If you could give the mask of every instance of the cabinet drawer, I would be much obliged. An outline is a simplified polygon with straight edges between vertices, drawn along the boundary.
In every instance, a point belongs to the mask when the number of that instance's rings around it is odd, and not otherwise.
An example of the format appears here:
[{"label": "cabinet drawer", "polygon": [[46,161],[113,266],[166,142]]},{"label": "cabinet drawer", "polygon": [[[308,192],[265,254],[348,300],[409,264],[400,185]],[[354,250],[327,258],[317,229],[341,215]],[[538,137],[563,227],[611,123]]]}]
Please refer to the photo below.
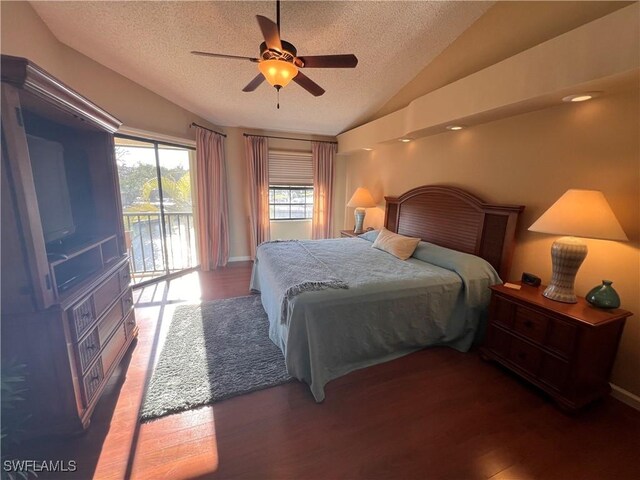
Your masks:
[{"label": "cabinet drawer", "polygon": [[75,334],[75,340],[81,337],[96,318],[94,311],[92,297],[89,297],[84,301],[73,309],[71,317],[72,321],[73,330]]},{"label": "cabinet drawer", "polygon": [[550,319],[544,315],[530,309],[524,307],[518,306],[516,310],[514,325],[513,330],[539,343],[543,343],[546,333],[548,324]]},{"label": "cabinet drawer", "polygon": [[86,337],[78,346],[78,356],[80,361],[81,371],[84,372],[88,366],[98,353],[100,350],[100,338],[97,329],[94,329],[91,334]]},{"label": "cabinet drawer", "polygon": [[135,315],[133,311],[131,311],[125,321],[125,327],[126,335],[127,339],[131,338],[136,325]]},{"label": "cabinet drawer", "polygon": [[564,321],[556,319],[552,319],[549,323],[547,336],[545,344],[550,349],[556,352],[565,358],[569,358],[572,354],[578,329],[576,326]]},{"label": "cabinet drawer", "polygon": [[532,375],[537,376],[541,363],[543,354],[539,349],[532,345],[519,339],[514,337],[511,341],[511,345],[509,353],[509,359],[515,364]]},{"label": "cabinet drawer", "polygon": [[120,290],[123,291],[129,287],[131,282],[131,277],[130,272],[129,265],[124,266],[119,272],[120,284]]},{"label": "cabinet drawer", "polygon": [[104,377],[104,373],[101,359],[99,359],[94,365],[90,371],[83,377],[83,385],[85,406],[88,406],[93,398],[99,387]]},{"label": "cabinet drawer", "polygon": [[101,319],[98,325],[99,336],[102,343],[107,339],[116,327],[121,321],[123,317],[123,313],[122,306],[121,302],[116,302],[106,315]]},{"label": "cabinet drawer", "polygon": [[491,321],[505,326],[511,328],[513,324],[514,318],[515,304],[500,297],[494,295],[491,300],[490,309],[490,315]]},{"label": "cabinet drawer", "polygon": [[126,344],[126,336],[124,324],[120,324],[113,336],[104,348],[101,357],[105,372],[108,372],[125,344]]},{"label": "cabinet drawer", "polygon": [[96,316],[99,317],[114,300],[114,299],[118,297],[120,292],[120,279],[119,272],[116,272],[105,282],[97,289],[93,295],[95,311]]},{"label": "cabinet drawer", "polygon": [[129,291],[125,293],[121,300],[123,315],[126,316],[133,307],[133,295],[131,290],[129,288]]}]

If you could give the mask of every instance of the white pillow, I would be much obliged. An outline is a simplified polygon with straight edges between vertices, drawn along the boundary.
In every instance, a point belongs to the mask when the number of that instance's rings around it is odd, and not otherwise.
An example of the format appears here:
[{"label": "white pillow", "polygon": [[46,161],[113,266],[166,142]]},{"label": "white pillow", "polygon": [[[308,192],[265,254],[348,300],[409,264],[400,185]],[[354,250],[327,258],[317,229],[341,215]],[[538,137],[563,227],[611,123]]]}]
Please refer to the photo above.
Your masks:
[{"label": "white pillow", "polygon": [[401,235],[392,232],[384,228],[383,227],[372,245],[373,248],[376,248],[391,254],[402,260],[408,259],[413,253],[421,240],[420,238],[414,238]]}]

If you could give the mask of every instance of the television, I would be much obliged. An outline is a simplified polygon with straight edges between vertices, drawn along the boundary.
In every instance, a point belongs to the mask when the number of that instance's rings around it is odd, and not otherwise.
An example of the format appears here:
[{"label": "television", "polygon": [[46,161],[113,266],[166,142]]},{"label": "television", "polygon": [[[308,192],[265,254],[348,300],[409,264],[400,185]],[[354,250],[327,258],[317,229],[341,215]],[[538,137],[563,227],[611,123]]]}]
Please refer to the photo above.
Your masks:
[{"label": "television", "polygon": [[45,242],[49,243],[61,240],[75,233],[75,228],[65,168],[64,147],[59,143],[31,135],[27,135],[27,140],[39,211]]}]

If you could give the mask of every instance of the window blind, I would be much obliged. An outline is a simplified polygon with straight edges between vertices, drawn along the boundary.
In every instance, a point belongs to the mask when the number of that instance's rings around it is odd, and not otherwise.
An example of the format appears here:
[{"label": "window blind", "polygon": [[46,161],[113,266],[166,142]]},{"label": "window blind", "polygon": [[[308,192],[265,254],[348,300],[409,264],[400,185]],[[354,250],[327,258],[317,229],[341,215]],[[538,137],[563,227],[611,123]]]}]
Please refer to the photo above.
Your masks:
[{"label": "window blind", "polygon": [[270,185],[286,186],[313,186],[313,170],[312,157],[310,152],[293,151],[269,151],[269,181]]}]

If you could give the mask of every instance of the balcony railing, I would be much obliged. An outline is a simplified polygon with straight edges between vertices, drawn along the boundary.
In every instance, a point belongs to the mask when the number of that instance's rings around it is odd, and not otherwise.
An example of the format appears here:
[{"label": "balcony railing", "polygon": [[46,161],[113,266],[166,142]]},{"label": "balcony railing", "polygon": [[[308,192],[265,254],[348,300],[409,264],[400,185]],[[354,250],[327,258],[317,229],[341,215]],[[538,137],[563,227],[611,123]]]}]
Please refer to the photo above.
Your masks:
[{"label": "balcony railing", "polygon": [[[192,212],[175,212],[165,213],[164,217],[166,232],[166,239],[163,243],[162,229],[159,212],[124,213],[124,226],[128,234],[128,246],[130,257],[130,266],[133,278],[138,281],[193,267],[197,265],[193,216]],[[165,256],[165,241],[166,243],[166,259]]]}]

